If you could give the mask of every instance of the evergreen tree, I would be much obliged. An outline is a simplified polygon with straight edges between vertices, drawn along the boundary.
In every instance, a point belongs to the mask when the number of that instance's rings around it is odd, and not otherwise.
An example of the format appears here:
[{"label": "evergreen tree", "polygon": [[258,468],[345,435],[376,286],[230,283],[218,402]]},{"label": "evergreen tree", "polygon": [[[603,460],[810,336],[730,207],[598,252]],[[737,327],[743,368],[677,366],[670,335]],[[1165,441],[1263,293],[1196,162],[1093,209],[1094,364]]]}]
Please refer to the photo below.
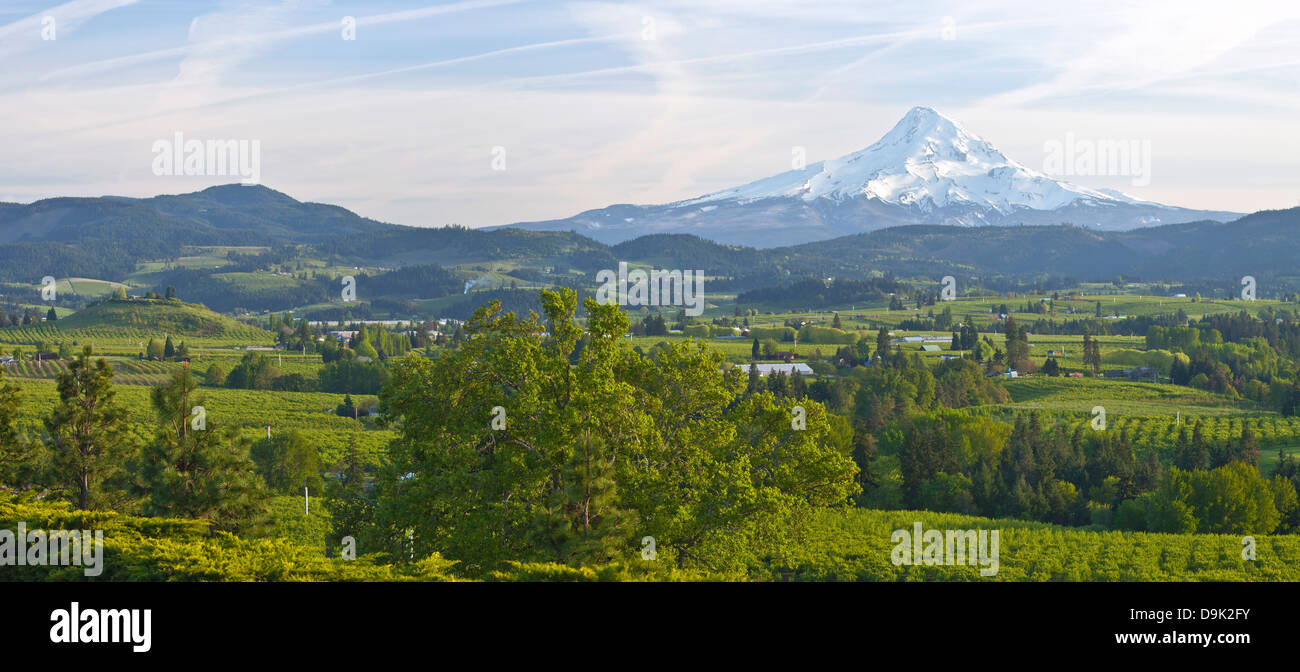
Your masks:
[{"label": "evergreen tree", "polygon": [[1179,430],[1174,449],[1174,465],[1180,469],[1187,471],[1195,469],[1192,465],[1194,458],[1191,451],[1191,443],[1189,439],[1186,426],[1182,425]]},{"label": "evergreen tree", "polygon": [[1198,420],[1193,429],[1189,459],[1187,466],[1187,471],[1200,470],[1208,470],[1210,467],[1210,453],[1207,442],[1204,436],[1201,421]]},{"label": "evergreen tree", "polygon": [[622,551],[622,542],[628,535],[635,516],[619,507],[613,455],[604,441],[585,429],[579,436],[569,462],[565,465],[563,479],[565,486],[552,492],[550,505],[541,511],[538,533],[547,538],[539,540],[541,545],[551,549],[556,561],[572,565],[604,564],[617,559]]},{"label": "evergreen tree", "polygon": [[43,421],[48,437],[52,474],[57,483],[68,488],[78,508],[83,510],[109,508],[113,497],[106,486],[121,476],[125,463],[131,452],[127,425],[128,413],[125,407],[116,402],[112,384],[113,370],[103,358],[91,362],[92,348],[87,344],[79,356],[69,363],[67,371],[60,374],[57,383],[59,403]]},{"label": "evergreen tree", "polygon": [[759,341],[756,336],[753,340],[751,351],[751,361],[759,360],[760,356],[760,346]]},{"label": "evergreen tree", "polygon": [[890,341],[887,327],[881,326],[878,331],[876,341],[876,356],[882,365],[888,364],[885,359],[890,351]]},{"label": "evergreen tree", "polygon": [[197,384],[186,367],[169,381],[151,390],[151,403],[157,415],[158,432],[154,440],[145,446],[132,468],[136,476],[135,493],[146,498],[143,507],[146,515],[205,519],[211,522],[210,531],[237,531],[256,526],[264,513],[265,486],[249,454],[249,442],[235,427],[217,428],[206,414],[201,425],[191,416],[195,407],[203,406],[203,399],[195,394]]},{"label": "evergreen tree", "polygon": [[833,315],[832,327],[836,329],[841,329],[842,325],[839,313],[835,312]]},{"label": "evergreen tree", "polygon": [[54,307],[50,307],[46,315],[46,321],[55,321],[58,319],[57,314]]},{"label": "evergreen tree", "polygon": [[163,359],[171,359],[175,357],[176,351],[170,335],[166,337],[163,354]]},{"label": "evergreen tree", "polygon": [[367,475],[365,462],[357,446],[356,435],[354,431],[349,438],[349,444],[342,461],[336,468],[336,477],[326,482],[325,491],[331,515],[331,532],[326,544],[331,549],[341,546],[343,537],[352,537],[360,548],[380,548],[382,544],[371,543],[374,515],[374,504],[366,491]]},{"label": "evergreen tree", "polygon": [[763,382],[760,377],[759,371],[756,364],[752,363],[749,366],[748,375],[747,392],[752,393],[762,391],[764,388]]}]

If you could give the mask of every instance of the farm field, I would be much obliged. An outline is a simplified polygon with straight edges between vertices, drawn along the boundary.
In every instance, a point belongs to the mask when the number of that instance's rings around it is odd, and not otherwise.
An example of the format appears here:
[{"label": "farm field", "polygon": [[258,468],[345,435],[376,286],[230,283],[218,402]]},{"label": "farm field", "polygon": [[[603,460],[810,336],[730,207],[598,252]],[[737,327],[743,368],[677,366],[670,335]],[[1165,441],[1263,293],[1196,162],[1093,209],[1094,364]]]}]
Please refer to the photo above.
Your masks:
[{"label": "farm field", "polygon": [[[818,512],[809,526],[809,543],[773,565],[773,578],[789,580],[884,581],[1300,581],[1300,537],[1293,535],[1259,536],[1258,560],[1246,561],[1241,558],[1242,543],[1240,535],[1187,535],[1108,531],[1063,527],[1011,519],[994,519],[919,511],[890,511],[851,509]],[[979,575],[979,565],[894,565],[891,560],[893,530],[910,530],[919,521],[925,529],[969,529],[1000,530],[998,570],[991,578]]]},{"label": "farm field", "polygon": [[[361,421],[335,415],[335,409],[343,402],[345,395],[328,393],[288,392],[200,387],[198,393],[203,399],[208,421],[215,426],[234,426],[242,428],[244,434],[252,439],[265,438],[268,424],[273,432],[298,431],[320,450],[322,461],[329,466],[341,459],[351,437],[355,436],[359,449],[370,458],[376,458],[394,434],[389,430],[375,428],[373,420],[366,418]],[[53,381],[13,379],[22,394],[22,415],[18,422],[19,429],[34,438],[40,427],[40,418],[53,407],[57,399],[57,390]],[[139,385],[116,386],[117,397],[128,409],[134,435],[140,442],[151,439],[155,430],[154,412],[149,401],[150,387]]]},{"label": "farm field", "polygon": [[[881,326],[894,327],[904,320],[927,317],[932,310],[936,314],[950,307],[955,321],[964,321],[968,315],[978,327],[986,327],[997,320],[994,310],[1005,304],[1014,318],[1023,323],[1044,319],[1060,322],[1094,317],[1097,303],[1101,302],[1103,318],[1144,316],[1173,313],[1181,309],[1194,321],[1205,315],[1237,313],[1244,310],[1253,315],[1277,309],[1294,310],[1297,304],[1263,299],[1250,302],[1203,299],[1199,301],[1158,296],[1144,296],[1129,294],[1095,294],[1063,295],[1052,303],[1055,313],[1044,314],[1021,311],[1025,304],[1036,304],[1051,299],[1052,293],[971,297],[958,296],[955,300],[928,305],[918,310],[913,303],[903,310],[889,311],[887,301],[830,307],[813,311],[773,311],[771,306],[756,305],[741,307],[758,309],[761,315],[749,317],[751,325],[764,326],[780,325],[785,319],[811,319],[827,324],[837,310],[846,329],[877,329]],[[709,300],[718,307],[707,310],[700,320],[707,321],[717,317],[734,317],[734,296],[708,295]]]}]

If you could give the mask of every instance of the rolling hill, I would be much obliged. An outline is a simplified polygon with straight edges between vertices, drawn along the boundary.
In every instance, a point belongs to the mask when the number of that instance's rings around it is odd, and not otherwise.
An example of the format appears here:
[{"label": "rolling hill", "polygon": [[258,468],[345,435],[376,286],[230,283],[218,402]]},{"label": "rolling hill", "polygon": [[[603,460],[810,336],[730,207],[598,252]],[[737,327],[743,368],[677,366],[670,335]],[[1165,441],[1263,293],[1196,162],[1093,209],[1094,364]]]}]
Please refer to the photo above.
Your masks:
[{"label": "rolling hill", "polygon": [[228,337],[254,333],[264,337],[266,332],[210,310],[204,306],[175,300],[155,299],[138,299],[116,300],[109,299],[92,305],[81,311],[54,323],[61,331],[123,328],[146,329],[160,333],[180,333],[206,337]]}]

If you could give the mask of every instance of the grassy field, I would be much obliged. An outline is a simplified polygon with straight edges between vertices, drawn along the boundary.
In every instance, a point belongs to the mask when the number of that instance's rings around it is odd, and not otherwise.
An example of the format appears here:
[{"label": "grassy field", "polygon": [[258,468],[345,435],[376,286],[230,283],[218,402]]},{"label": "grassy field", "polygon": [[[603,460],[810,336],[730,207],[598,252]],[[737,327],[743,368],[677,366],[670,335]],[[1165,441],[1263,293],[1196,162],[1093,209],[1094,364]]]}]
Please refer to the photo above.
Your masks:
[{"label": "grassy field", "polygon": [[[268,424],[273,433],[295,430],[301,433],[321,451],[322,461],[331,465],[341,458],[351,437],[355,435],[361,451],[376,460],[381,449],[394,435],[391,430],[375,428],[374,423],[335,415],[335,409],[345,400],[342,394],[259,391],[204,387],[199,389],[208,420],[214,426],[234,426],[242,428],[244,434],[253,439],[265,437]],[[57,390],[53,381],[14,379],[22,394],[22,416],[18,422],[19,430],[34,439],[40,430],[40,418],[48,413],[57,401]],[[152,438],[154,431],[154,413],[149,402],[150,387],[139,385],[116,386],[117,398],[129,411],[133,434],[140,442]]]},{"label": "grassy field", "polygon": [[[819,513],[807,528],[807,544],[773,565],[774,580],[894,581],[1300,581],[1300,537],[1293,535],[1257,536],[1257,560],[1249,561],[1241,559],[1242,536],[1204,534],[1186,535],[1101,531],[1006,519],[993,519],[918,511],[884,511],[853,509]],[[988,577],[981,576],[978,565],[895,565],[891,560],[893,530],[911,530],[917,521],[927,530],[999,530],[998,573]]]}]

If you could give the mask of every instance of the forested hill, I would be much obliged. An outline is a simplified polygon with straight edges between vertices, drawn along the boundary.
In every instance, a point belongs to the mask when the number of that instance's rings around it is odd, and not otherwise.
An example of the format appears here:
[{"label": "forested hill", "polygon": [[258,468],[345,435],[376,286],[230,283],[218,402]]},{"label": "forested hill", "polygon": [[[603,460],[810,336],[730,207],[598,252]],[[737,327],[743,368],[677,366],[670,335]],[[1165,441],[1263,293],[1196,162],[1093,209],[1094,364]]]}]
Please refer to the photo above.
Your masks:
[{"label": "forested hill", "polygon": [[177,257],[185,246],[262,246],[280,249],[276,256],[315,255],[340,264],[386,268],[435,264],[447,267],[506,261],[522,274],[590,274],[624,261],[666,268],[703,270],[718,291],[740,291],[813,276],[855,278],[892,274],[899,277],[958,275],[1031,279],[1047,275],[1068,276],[1080,281],[1126,278],[1174,282],[1209,280],[1220,283],[1244,275],[1300,282],[1293,260],[1300,258],[1300,208],[1258,212],[1228,223],[1207,221],[1153,227],[1123,232],[1104,232],[1070,225],[1003,227],[904,226],[786,247],[763,249],[725,245],[687,234],[651,234],[610,247],[574,232],[539,232],[516,229],[476,230],[457,226],[423,228],[384,224],[336,206],[302,202],[263,186],[224,185],[189,194],[137,199],[115,197],[47,199],[30,204],[0,204],[0,282],[31,283],[46,275],[88,277],[120,281],[142,262]]},{"label": "forested hill", "polygon": [[26,205],[7,203],[0,205],[0,281],[31,281],[44,275],[85,276],[119,281],[140,262],[177,256],[184,245],[266,246],[315,243],[335,236],[397,227],[361,217],[338,206],[302,202],[263,186],[223,185],[192,193],[140,199],[117,197],[43,199]]}]

